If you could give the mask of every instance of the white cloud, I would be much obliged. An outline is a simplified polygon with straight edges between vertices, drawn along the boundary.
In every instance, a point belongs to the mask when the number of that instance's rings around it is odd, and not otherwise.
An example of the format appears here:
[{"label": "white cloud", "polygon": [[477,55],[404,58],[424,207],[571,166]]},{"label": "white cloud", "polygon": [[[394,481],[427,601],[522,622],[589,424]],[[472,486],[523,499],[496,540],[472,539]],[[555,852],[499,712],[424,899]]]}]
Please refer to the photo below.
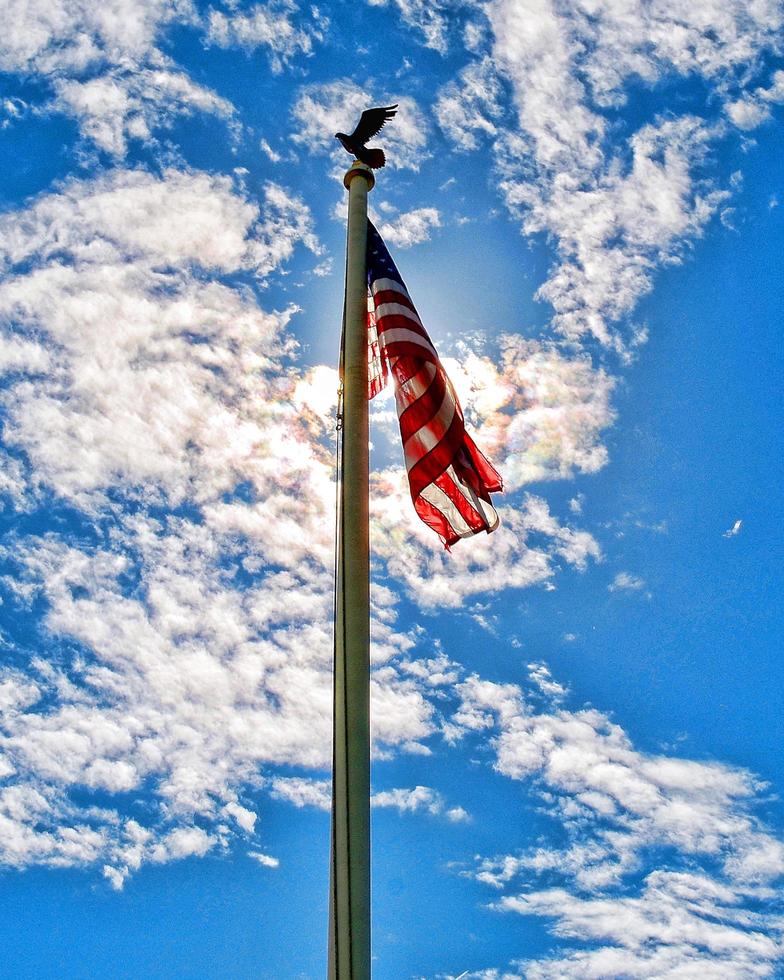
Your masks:
[{"label": "white cloud", "polygon": [[208,113],[228,120],[235,114],[233,105],[209,89],[194,82],[183,72],[174,69],[163,59],[156,67],[126,71],[113,69],[97,77],[84,81],[76,79],[55,79],[54,86],[56,95],[51,107],[76,119],[82,135],[94,142],[96,146],[117,158],[126,156],[128,140],[150,141],[155,130],[169,125],[176,116],[189,116],[196,112]]},{"label": "white cloud", "polygon": [[581,570],[586,567],[587,561],[601,558],[600,547],[590,534],[561,525],[550,513],[546,501],[531,495],[526,496],[521,506],[500,506],[501,525],[492,535],[479,535],[472,539],[469,547],[456,546],[451,553],[445,552],[431,530],[411,515],[410,495],[398,470],[376,473],[373,479],[374,491],[371,495],[371,539],[375,556],[385,561],[387,571],[404,585],[411,596],[424,608],[453,608],[461,606],[466,598],[482,593],[547,584],[554,576],[560,560]]},{"label": "white cloud", "polygon": [[282,155],[278,152],[274,150],[267,140],[262,138],[259,142],[259,147],[263,153],[267,156],[272,163],[279,163],[282,159]]},{"label": "white cloud", "polygon": [[435,106],[435,115],[442,130],[457,147],[464,150],[475,150],[479,147],[478,133],[492,138],[497,132],[497,121],[502,113],[502,86],[491,58],[486,57],[467,66],[454,81],[447,83],[439,93]]},{"label": "white cloud", "polygon": [[771,84],[768,88],[760,87],[736,100],[727,104],[726,111],[731,120],[739,129],[748,131],[754,129],[769,118],[771,114],[771,105],[784,103],[784,71],[779,70],[774,73]]},{"label": "white cloud", "polygon": [[546,231],[556,236],[561,261],[537,295],[549,301],[555,309],[554,326],[573,342],[588,336],[622,351],[624,343],[639,343],[641,336],[622,342],[608,324],[630,314],[640,297],[651,289],[653,271],[660,264],[678,261],[686,244],[702,234],[702,229],[728,195],[701,182],[695,174],[713,132],[694,116],[643,126],[630,140],[631,164],[614,168],[582,190],[559,178],[544,186],[526,186],[510,176],[505,185],[509,204],[520,212],[526,232]]},{"label": "white cloud", "polygon": [[[2,557],[14,567],[4,581],[10,602],[41,601],[46,635],[64,638],[69,653],[62,662],[32,658],[26,674],[3,670],[4,724],[3,771],[13,776],[0,797],[0,860],[16,865],[102,863],[114,888],[143,862],[171,860],[225,846],[236,831],[251,833],[257,814],[237,800],[239,786],[292,796],[292,784],[260,780],[258,769],[283,764],[322,771],[330,764],[331,594],[333,466],[319,392],[321,370],[305,375],[288,363],[294,348],[285,330],[289,314],[267,314],[259,308],[247,286],[231,284],[234,271],[269,274],[301,243],[317,249],[306,207],[271,184],[259,206],[223,178],[172,170],[157,178],[141,171],[120,171],[91,181],[73,182],[4,217],[0,298],[7,380],[3,402],[5,439],[20,459],[3,484],[18,500],[27,485],[29,507],[57,496],[87,528],[78,544],[58,529],[6,543]],[[377,751],[417,751],[435,728],[424,682],[386,662],[409,649],[411,641],[395,632],[393,594],[376,590],[374,605],[384,664],[373,683]],[[135,794],[151,801],[144,828],[112,809],[73,804],[71,795],[93,791]]]},{"label": "white cloud", "polygon": [[230,8],[228,13],[213,9],[208,12],[206,41],[222,48],[241,47],[250,52],[260,48],[267,48],[273,72],[278,73],[298,55],[312,55],[314,42],[322,41],[329,22],[319,11],[317,7],[310,7],[310,19],[298,25],[294,19],[299,12],[297,5],[291,0],[274,0],[266,4],[256,4],[242,12]]},{"label": "white cloud", "polygon": [[542,665],[534,665],[534,682],[550,703],[536,710],[517,685],[500,685],[471,676],[457,685],[462,699],[450,721],[468,738],[471,732],[491,741],[497,771],[514,780],[533,780],[546,810],[564,827],[567,843],[563,849],[544,846],[479,860],[476,878],[502,894],[493,904],[497,910],[545,917],[555,935],[583,943],[552,958],[522,962],[512,975],[543,978],[624,976],[643,977],[706,975],[720,977],[770,976],[781,954],[781,923],[776,911],[784,865],[784,847],[751,811],[766,787],[749,772],[714,762],[700,762],[639,751],[620,727],[596,709],[570,711],[561,706],[562,690],[549,690],[540,683]]},{"label": "white cloud", "polygon": [[437,209],[430,207],[423,207],[399,214],[393,220],[384,222],[379,226],[379,231],[385,241],[399,248],[407,248],[430,240],[431,229],[441,227],[441,214]]},{"label": "white cloud", "polygon": [[173,23],[193,23],[197,14],[190,0],[109,0],[99,6],[86,0],[5,0],[5,29],[0,40],[0,68],[7,72],[40,73],[44,75],[80,73],[93,66],[109,62],[120,64],[124,61],[139,61],[151,52],[161,28]]},{"label": "white cloud", "polygon": [[326,811],[330,810],[331,802],[331,788],[329,780],[317,779],[309,779],[301,777],[277,777],[272,780],[271,787],[271,795],[278,799],[284,800],[299,808],[309,806]]},{"label": "white cloud", "polygon": [[527,665],[530,680],[535,687],[544,695],[551,700],[556,700],[561,698],[567,693],[565,688],[558,682],[554,680],[548,667],[542,663],[532,663]]},{"label": "white cloud", "polygon": [[224,806],[223,811],[228,817],[232,819],[243,829],[249,833],[253,833],[257,817],[256,813],[248,809],[233,801],[231,801]]},{"label": "white cloud", "polygon": [[411,789],[403,788],[398,788],[374,793],[371,798],[371,806],[378,808],[389,808],[396,809],[400,814],[424,812],[434,816],[445,815],[450,822],[463,822],[470,819],[466,811],[460,807],[447,807],[441,794],[429,787],[423,786],[417,786]]},{"label": "white cloud", "polygon": [[[28,211],[4,215],[0,260],[11,273],[0,287],[0,314],[14,358],[23,349],[33,371],[47,356],[47,341],[60,351],[48,374],[20,378],[5,391],[6,443],[24,451],[41,479],[71,499],[107,486],[117,479],[140,486],[151,481],[173,499],[215,493],[245,467],[262,414],[271,419],[276,409],[259,404],[246,419],[231,410],[230,400],[250,396],[254,373],[271,365],[270,356],[285,355],[287,340],[278,337],[288,315],[263,313],[240,292],[191,274],[191,268],[227,270],[244,268],[266,274],[290,256],[299,241],[317,250],[307,207],[272,184],[265,191],[265,212],[233,191],[227,179],[171,170],[161,180],[141,171],[121,171],[93,182],[72,182],[59,193],[39,198]],[[35,323],[38,340],[20,348],[17,333]],[[14,267],[36,257],[26,274],[13,275]],[[234,380],[233,391],[225,385],[229,374]]]},{"label": "white cloud", "polygon": [[255,860],[264,867],[273,868],[278,868],[280,864],[280,860],[277,858],[258,851],[249,851],[247,855]]},{"label": "white cloud", "polygon": [[632,574],[626,571],[622,571],[616,574],[612,582],[608,587],[608,591],[639,591],[645,587],[645,581],[640,577]]},{"label": "white cloud", "polygon": [[754,896],[719,884],[700,874],[655,872],[647,876],[639,896],[628,898],[579,897],[559,888],[503,899],[499,905],[502,910],[545,916],[554,920],[553,931],[560,936],[597,946],[555,958],[523,963],[524,976],[538,980],[553,978],[624,976],[629,978],[706,977],[727,980],[772,976],[781,952],[781,932],[772,916],[748,910],[743,900],[755,905]]},{"label": "white cloud", "polygon": [[491,141],[503,195],[527,234],[542,232],[553,238],[559,259],[538,295],[555,306],[555,328],[572,341],[592,338],[625,354],[644,338],[644,330],[617,329],[651,285],[656,267],[679,259],[685,247],[699,235],[726,196],[705,177],[705,150],[724,134],[724,127],[694,116],[662,116],[646,122],[624,142],[609,113],[626,102],[628,85],[636,80],[650,86],[673,75],[701,77],[723,102],[737,125],[750,127],[766,116],[768,102],[778,101],[780,82],[733,100],[751,80],[759,53],[776,46],[783,17],[777,1],[753,5],[704,0],[686,11],[676,2],[619,6],[609,0],[588,7],[537,0],[523,8],[512,0],[495,0],[486,6],[491,40],[476,39],[477,58],[441,90],[436,108],[440,126],[459,149],[475,149],[483,139]]},{"label": "white cloud", "polygon": [[[6,542],[8,602],[41,605],[45,635],[62,638],[69,655],[51,663],[35,656],[25,674],[5,669],[2,686],[6,732],[2,766],[13,780],[3,790],[2,860],[16,865],[100,863],[114,888],[143,863],[205,853],[253,832],[257,812],[240,794],[254,788],[298,805],[328,806],[328,788],[322,776],[330,761],[330,636],[333,480],[331,417],[337,385],[334,371],[322,366],[301,371],[290,363],[294,347],[286,332],[290,313],[266,314],[234,273],[269,275],[301,244],[318,252],[306,207],[271,183],[258,203],[226,178],[170,169],[158,178],[140,170],[121,170],[87,181],[73,181],[2,217],[0,316],[8,380],[3,403],[5,440],[14,454],[3,488],[30,508],[57,498],[86,528],[78,543],[59,530]],[[537,497],[509,512],[492,551],[483,542],[448,561],[413,513],[400,469],[376,476],[374,544],[378,558],[427,606],[460,602],[460,596],[550,581],[560,561],[581,567],[599,551],[591,536],[560,524]],[[454,668],[435,657],[421,665],[409,659],[415,639],[396,628],[397,592],[377,584],[373,590],[373,721],[376,758],[402,752],[424,753],[439,727],[438,690],[455,682]],[[467,374],[469,411],[486,424],[516,395],[517,376],[508,376],[500,402],[487,361],[476,358]],[[101,809],[73,803],[74,792],[133,793],[149,801],[146,827],[108,806]],[[449,821],[465,819],[464,811],[429,797]],[[576,460],[556,462],[553,449],[552,473],[568,472]],[[277,765],[302,768],[302,775],[275,776]]]},{"label": "white cloud", "polygon": [[126,155],[129,141],[150,142],[157,130],[168,127],[177,116],[205,113],[230,121],[234,129],[235,108],[229,101],[195,81],[158,47],[163,32],[175,25],[203,31],[206,43],[223,47],[266,48],[273,71],[279,72],[297,58],[311,54],[314,42],[321,40],[329,23],[314,6],[306,18],[298,18],[298,7],[288,0],[256,5],[246,12],[209,10],[204,21],[191,0],[112,0],[99,4],[83,0],[6,0],[3,11],[6,28],[0,41],[0,71],[38,77],[49,85],[54,95],[48,107],[76,119],[82,136],[117,159]]},{"label": "white cloud", "polygon": [[577,472],[595,473],[607,463],[608,455],[600,435],[616,418],[610,402],[615,380],[602,369],[595,369],[586,355],[569,356],[555,345],[545,342],[524,340],[519,334],[500,337],[500,357],[479,356],[464,344],[457,358],[443,358],[477,442],[501,472],[507,489],[512,490],[536,481],[570,478]]},{"label": "white cloud", "polygon": [[[394,5],[404,23],[420,32],[426,46],[443,54],[447,52],[450,30],[455,14],[460,7],[464,6],[462,0],[394,0]],[[370,6],[386,6],[389,0],[368,0]]]},{"label": "white cloud", "polygon": [[125,155],[129,138],[148,142],[156,128],[168,125],[176,115],[204,112],[228,119],[234,114],[232,104],[194,81],[156,46],[161,33],[173,24],[198,27],[198,15],[190,0],[111,0],[100,5],[82,0],[6,0],[4,21],[6,28],[0,41],[0,68],[6,72],[37,76],[49,84],[55,95],[49,106],[76,119],[82,135],[116,158]]},{"label": "white cloud", "polygon": [[757,127],[770,116],[770,108],[751,96],[746,96],[727,105],[727,113],[733,123],[740,129],[749,131]]}]

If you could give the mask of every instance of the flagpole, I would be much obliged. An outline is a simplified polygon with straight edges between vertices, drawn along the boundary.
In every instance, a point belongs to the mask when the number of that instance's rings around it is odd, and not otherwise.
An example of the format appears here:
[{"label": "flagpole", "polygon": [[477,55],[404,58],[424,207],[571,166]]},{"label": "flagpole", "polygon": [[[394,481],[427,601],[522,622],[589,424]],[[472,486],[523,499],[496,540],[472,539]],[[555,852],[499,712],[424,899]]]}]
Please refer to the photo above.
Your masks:
[{"label": "flagpole", "polygon": [[342,462],[339,487],[335,633],[332,822],[328,980],[370,980],[371,969],[369,645],[369,503],[368,372],[366,248],[367,232],[367,196],[375,181],[371,169],[355,160],[343,179],[349,198],[344,320]]}]

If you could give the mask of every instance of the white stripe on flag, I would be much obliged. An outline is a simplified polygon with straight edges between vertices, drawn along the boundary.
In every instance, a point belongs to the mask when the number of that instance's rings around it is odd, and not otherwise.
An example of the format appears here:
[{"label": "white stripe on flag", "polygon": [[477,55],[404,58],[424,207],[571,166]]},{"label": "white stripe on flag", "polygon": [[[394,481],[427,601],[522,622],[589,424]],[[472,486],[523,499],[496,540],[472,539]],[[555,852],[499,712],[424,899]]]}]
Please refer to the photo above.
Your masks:
[{"label": "white stripe on flag", "polygon": [[444,474],[458,491],[466,500],[471,506],[475,510],[482,515],[491,530],[498,526],[499,520],[498,515],[494,507],[476,495],[474,491],[460,480],[455,472],[454,468],[451,464],[447,469]]},{"label": "white stripe on flag", "polygon": [[382,326],[381,333],[384,345],[387,345],[398,342],[407,342],[416,344],[428,351],[437,359],[437,354],[432,345],[419,334],[406,328],[393,328],[385,331]]},{"label": "white stripe on flag", "polygon": [[406,305],[390,302],[380,304],[376,308],[376,316],[378,320],[391,315],[397,315],[402,316],[422,327],[422,324],[417,314]]},{"label": "white stripe on flag", "polygon": [[462,538],[471,536],[476,532],[470,527],[447,495],[438,487],[434,484],[430,484],[422,490],[420,496],[440,512],[455,534]]},{"label": "white stripe on flag", "polygon": [[379,292],[386,291],[396,291],[401,294],[410,301],[409,295],[406,289],[400,281],[387,278],[381,278],[373,280],[371,288],[374,295]]}]

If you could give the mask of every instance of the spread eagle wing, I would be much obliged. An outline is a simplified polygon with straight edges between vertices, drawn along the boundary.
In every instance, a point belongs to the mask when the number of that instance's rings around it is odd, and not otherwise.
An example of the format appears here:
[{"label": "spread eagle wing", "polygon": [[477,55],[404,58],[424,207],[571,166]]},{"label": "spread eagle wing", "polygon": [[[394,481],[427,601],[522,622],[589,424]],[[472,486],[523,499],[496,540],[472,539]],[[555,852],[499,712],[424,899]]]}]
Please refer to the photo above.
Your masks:
[{"label": "spread eagle wing", "polygon": [[376,107],[368,109],[363,112],[357,125],[350,137],[352,143],[363,145],[374,136],[379,133],[387,121],[395,116],[398,103],[387,107]]}]

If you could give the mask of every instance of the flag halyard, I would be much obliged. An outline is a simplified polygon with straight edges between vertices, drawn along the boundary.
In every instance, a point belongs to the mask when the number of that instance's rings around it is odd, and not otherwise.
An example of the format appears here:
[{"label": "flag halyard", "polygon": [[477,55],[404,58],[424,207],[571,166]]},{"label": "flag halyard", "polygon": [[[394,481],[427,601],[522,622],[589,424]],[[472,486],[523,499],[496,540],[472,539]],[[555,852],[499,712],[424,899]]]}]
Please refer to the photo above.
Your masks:
[{"label": "flag halyard", "polygon": [[411,300],[405,285],[381,237],[368,220],[367,254],[368,296],[368,395],[371,399],[384,388],[391,372],[394,379],[396,404],[412,500],[418,516],[437,533],[447,549],[458,540],[485,531],[489,533],[498,526],[498,518],[489,494],[503,490],[501,477],[476,446],[466,431],[463,414],[455,392]]}]

